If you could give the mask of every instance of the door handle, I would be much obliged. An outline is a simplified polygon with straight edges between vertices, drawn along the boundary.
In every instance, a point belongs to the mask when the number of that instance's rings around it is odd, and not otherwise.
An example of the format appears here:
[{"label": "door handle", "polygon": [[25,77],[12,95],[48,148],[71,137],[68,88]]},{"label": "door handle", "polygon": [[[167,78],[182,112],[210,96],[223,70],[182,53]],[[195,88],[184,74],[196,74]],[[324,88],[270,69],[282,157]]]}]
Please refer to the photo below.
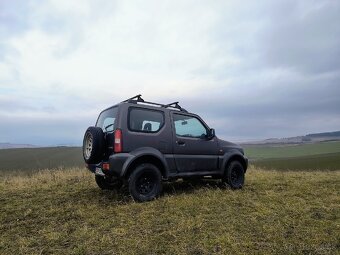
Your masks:
[{"label": "door handle", "polygon": [[177,144],[181,146],[184,146],[185,144],[185,142],[180,140],[176,142],[178,143]]}]

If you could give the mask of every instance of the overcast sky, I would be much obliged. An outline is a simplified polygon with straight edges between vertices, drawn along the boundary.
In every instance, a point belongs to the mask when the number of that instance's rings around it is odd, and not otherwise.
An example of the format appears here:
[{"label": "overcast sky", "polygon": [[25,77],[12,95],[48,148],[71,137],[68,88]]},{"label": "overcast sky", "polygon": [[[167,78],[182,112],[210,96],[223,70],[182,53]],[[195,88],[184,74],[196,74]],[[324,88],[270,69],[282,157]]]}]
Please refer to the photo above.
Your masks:
[{"label": "overcast sky", "polygon": [[302,135],[307,133],[340,130],[340,1],[285,0],[281,1],[125,1],[84,0],[74,1],[67,0],[33,1],[0,0],[0,142],[27,143],[42,145],[67,144],[81,144],[84,131],[89,126],[94,124],[100,110],[139,93],[143,94],[145,99],[165,103],[179,100],[183,107],[202,116],[220,137],[233,141]]}]

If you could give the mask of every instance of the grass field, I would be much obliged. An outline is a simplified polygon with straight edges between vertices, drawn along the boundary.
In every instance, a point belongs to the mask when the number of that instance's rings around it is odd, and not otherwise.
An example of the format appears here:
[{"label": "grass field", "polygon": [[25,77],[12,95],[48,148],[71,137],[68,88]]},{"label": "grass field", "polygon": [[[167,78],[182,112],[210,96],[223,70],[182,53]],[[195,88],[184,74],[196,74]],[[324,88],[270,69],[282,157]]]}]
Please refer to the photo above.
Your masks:
[{"label": "grass field", "polygon": [[319,143],[308,144],[290,145],[245,145],[244,148],[247,156],[252,159],[287,158],[297,157],[310,156],[322,154],[336,153],[340,153],[340,142],[323,142]]},{"label": "grass field", "polygon": [[48,147],[46,148],[34,148],[12,149],[4,149],[0,150],[0,172],[7,171],[14,173],[20,172],[20,174],[25,171],[35,171],[41,169],[50,169],[64,167],[79,167],[84,166],[84,161],[82,156],[82,152],[80,147]]},{"label": "grass field", "polygon": [[310,156],[322,154],[335,153],[340,152],[340,142],[323,142],[319,143],[305,144],[283,145],[245,145],[244,148],[247,155],[250,159],[258,159],[279,158],[288,158],[297,157]]},{"label": "grass field", "polygon": [[303,171],[304,170],[340,170],[340,153],[327,153],[329,154],[324,154],[304,156],[288,158],[263,159],[252,162],[254,166],[266,169],[275,170]]},{"label": "grass field", "polygon": [[[340,142],[327,142],[311,144],[278,146],[260,145],[244,146],[247,157],[250,158],[253,165],[267,169],[288,170],[323,170],[321,169],[331,170],[340,169]],[[10,174],[15,175],[30,174],[40,169],[51,169],[75,167],[84,167],[84,162],[82,156],[82,152],[80,147],[54,147],[50,148],[16,149],[8,149],[0,150],[0,176]]]},{"label": "grass field", "polygon": [[156,201],[140,204],[134,203],[125,192],[102,191],[97,188],[92,175],[84,169],[70,169],[55,171],[44,171],[28,176],[10,176],[0,180],[0,254],[227,254],[266,254],[270,253],[281,254],[336,254],[340,248],[340,171],[288,172],[266,171],[251,168],[247,175],[246,185],[243,190],[232,191],[216,182],[208,181],[196,186],[192,186],[181,181],[165,185],[162,197]]},{"label": "grass field", "polygon": [[340,252],[340,171],[327,171],[340,169],[340,142],[296,146],[276,147],[257,146],[245,147],[246,154],[254,160],[246,176],[246,185],[243,190],[233,191],[215,181],[205,181],[195,186],[181,181],[164,185],[164,192],[160,199],[148,203],[140,204],[134,203],[125,190],[115,191],[101,191],[95,184],[93,175],[83,168],[79,168],[83,163],[81,148],[56,147],[52,148],[0,150],[0,254],[246,254],[250,253],[269,254],[335,254]]},{"label": "grass field", "polygon": [[266,169],[285,170],[310,170],[340,170],[340,142],[322,142],[322,143],[291,145],[253,145],[244,147],[246,154],[251,160],[251,164],[257,167]]}]

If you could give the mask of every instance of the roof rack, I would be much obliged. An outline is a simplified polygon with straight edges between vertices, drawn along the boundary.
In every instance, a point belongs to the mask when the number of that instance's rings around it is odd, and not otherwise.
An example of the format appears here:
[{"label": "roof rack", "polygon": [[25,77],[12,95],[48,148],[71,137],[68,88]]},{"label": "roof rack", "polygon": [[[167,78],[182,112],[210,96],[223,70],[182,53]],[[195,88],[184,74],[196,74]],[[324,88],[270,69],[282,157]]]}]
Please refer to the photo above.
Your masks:
[{"label": "roof rack", "polygon": [[159,106],[165,108],[171,108],[176,109],[183,112],[189,112],[183,108],[179,105],[179,102],[175,102],[168,104],[163,104],[151,102],[146,101],[143,99],[141,94],[139,94],[135,96],[130,98],[123,101],[121,102],[129,103],[133,103],[135,104],[142,103],[146,104]]},{"label": "roof rack", "polygon": [[170,108],[168,107],[179,109],[180,111],[187,112],[186,110],[179,105],[179,102],[175,102],[168,104],[163,107],[168,108]]},{"label": "roof rack", "polygon": [[130,102],[135,100],[133,99],[137,99],[134,101],[138,100],[136,101],[144,102],[144,100],[140,97],[143,95],[139,94],[135,96],[125,100],[122,102]]}]

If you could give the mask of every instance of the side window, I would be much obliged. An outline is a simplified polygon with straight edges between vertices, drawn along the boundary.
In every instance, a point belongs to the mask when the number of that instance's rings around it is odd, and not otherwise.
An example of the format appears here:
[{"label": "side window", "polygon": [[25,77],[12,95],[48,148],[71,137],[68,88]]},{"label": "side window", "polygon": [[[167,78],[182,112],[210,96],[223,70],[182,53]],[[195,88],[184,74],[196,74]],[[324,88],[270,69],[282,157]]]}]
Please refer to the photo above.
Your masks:
[{"label": "side window", "polygon": [[129,118],[129,129],[133,131],[142,132],[146,132],[150,133],[157,132],[161,129],[164,124],[164,116],[162,112],[158,111],[143,109],[136,108],[132,108],[130,109]]},{"label": "side window", "polygon": [[201,122],[200,120],[195,117],[177,114],[174,114],[173,116],[176,133],[177,136],[190,137],[199,138],[207,135],[207,131],[205,127]]}]

